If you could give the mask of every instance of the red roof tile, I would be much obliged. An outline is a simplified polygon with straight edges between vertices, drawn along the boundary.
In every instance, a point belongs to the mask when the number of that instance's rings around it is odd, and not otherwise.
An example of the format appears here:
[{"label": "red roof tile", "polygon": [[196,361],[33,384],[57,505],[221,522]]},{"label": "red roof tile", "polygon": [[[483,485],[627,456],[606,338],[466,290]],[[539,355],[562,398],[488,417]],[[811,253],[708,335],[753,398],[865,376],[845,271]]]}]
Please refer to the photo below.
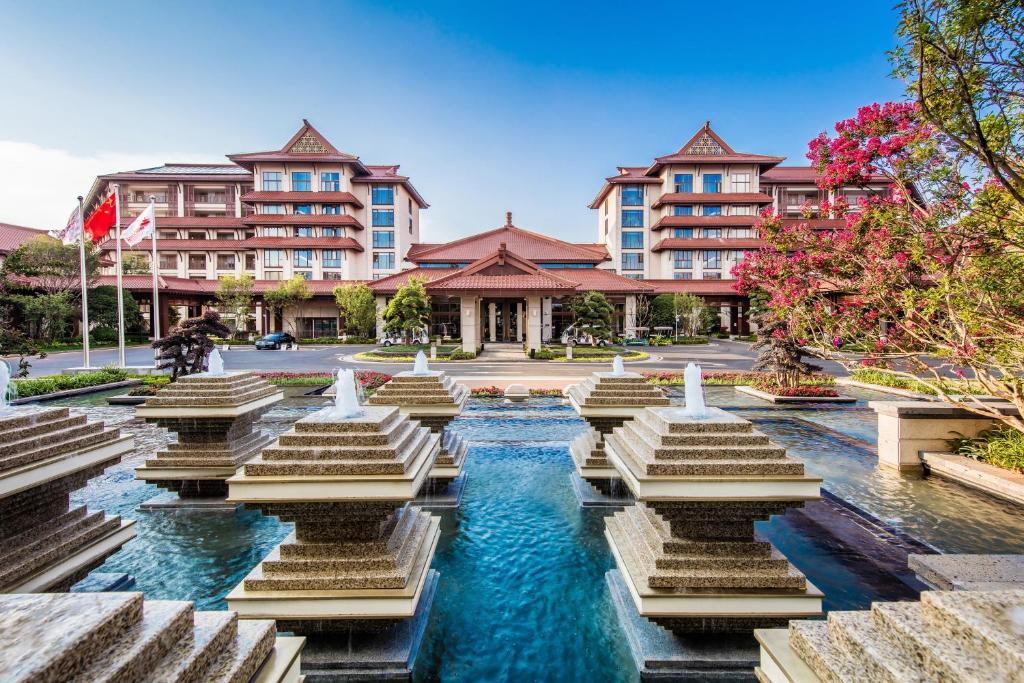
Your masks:
[{"label": "red roof tile", "polygon": [[[226,251],[246,249],[246,241],[240,240],[158,239],[157,238],[157,250],[180,251],[194,250],[200,251],[222,250]],[[133,247],[122,241],[122,251],[134,251],[147,252],[151,250],[151,240],[147,238]],[[99,244],[99,249],[106,251],[115,251],[117,242],[111,238]]]},{"label": "red roof tile", "polygon": [[755,215],[739,216],[673,216],[664,216],[651,226],[652,230],[674,227],[707,227],[736,226],[745,227],[754,226],[760,221],[760,217]]},{"label": "red roof tile", "polygon": [[609,270],[597,268],[578,269],[547,269],[577,283],[577,291],[600,291],[608,293],[642,293],[651,291],[651,287],[644,281],[624,277]]},{"label": "red roof tile", "polygon": [[681,292],[702,295],[730,295],[742,297],[734,290],[735,280],[714,280],[710,279],[696,280],[668,279],[645,280],[647,284],[651,285],[656,294],[674,293]]},{"label": "red roof tile", "polygon": [[507,249],[525,259],[536,262],[566,262],[597,263],[607,258],[606,250],[598,251],[594,246],[573,244],[513,226],[507,225],[499,228],[444,244],[410,252],[406,259],[416,262],[471,262],[490,254],[504,243]]},{"label": "red roof tile", "polygon": [[762,193],[668,193],[661,196],[652,204],[652,209],[667,204],[740,204],[746,203],[767,204],[773,201],[769,195]]},{"label": "red roof tile", "polygon": [[363,251],[363,247],[355,239],[348,237],[257,237],[244,240],[243,246],[250,248],[318,248]]},{"label": "red roof tile", "polygon": [[41,236],[47,236],[47,231],[4,223],[0,223],[0,254],[7,254],[35,238]]},{"label": "red roof tile", "polygon": [[[184,217],[170,216],[156,216],[156,226],[158,230],[164,228],[231,228],[240,229],[244,227],[241,218],[230,216],[216,216],[204,217],[188,216]],[[122,216],[122,228],[130,225],[134,218]]]},{"label": "red roof tile", "polygon": [[[251,169],[254,163],[266,161],[303,162],[301,161],[343,163],[352,162],[357,164],[359,168],[365,170],[357,156],[340,151],[335,147],[304,118],[303,124],[299,129],[285,144],[280,150],[237,154],[229,154],[228,158],[240,166]],[[321,146],[323,151],[296,150],[295,145],[305,138],[311,138]]]},{"label": "red roof tile", "polygon": [[[655,158],[655,162],[647,171],[647,175],[655,175],[664,164],[673,163],[754,163],[764,166],[774,166],[783,161],[785,157],[770,156],[737,152],[730,147],[710,126],[710,122],[706,122],[704,126],[693,135],[679,150],[672,154]],[[704,151],[705,136],[709,139],[710,143],[720,148],[719,152],[708,153]]]},{"label": "red roof tile", "polygon": [[[774,184],[783,183],[816,184],[820,176],[816,168],[809,166],[777,166],[762,173],[760,179],[761,183]],[[870,183],[887,183],[891,181],[884,175],[877,174],[870,176]]]},{"label": "red roof tile", "polygon": [[308,226],[313,225],[346,226],[358,229],[363,229],[362,225],[354,216],[345,214],[332,214],[328,215],[320,214],[254,214],[240,219],[245,225],[303,225]]},{"label": "red roof tile", "polygon": [[362,207],[362,202],[349,192],[298,192],[252,191],[242,195],[240,200],[255,203],[273,202],[288,203],[329,203],[350,204]]},{"label": "red roof tile", "polygon": [[764,240],[747,238],[667,238],[659,241],[651,248],[652,252],[668,249],[757,249],[768,245]]}]

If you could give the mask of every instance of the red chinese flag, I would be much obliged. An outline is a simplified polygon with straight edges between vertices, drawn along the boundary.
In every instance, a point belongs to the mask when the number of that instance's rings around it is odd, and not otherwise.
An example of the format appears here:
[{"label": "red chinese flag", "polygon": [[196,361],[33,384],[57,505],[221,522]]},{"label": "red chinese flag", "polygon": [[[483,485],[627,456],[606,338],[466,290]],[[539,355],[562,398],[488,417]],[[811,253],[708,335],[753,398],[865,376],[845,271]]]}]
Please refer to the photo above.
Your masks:
[{"label": "red chinese flag", "polygon": [[116,198],[115,194],[111,194],[84,222],[84,229],[87,238],[96,243],[107,237],[110,231],[115,225],[115,204]]}]

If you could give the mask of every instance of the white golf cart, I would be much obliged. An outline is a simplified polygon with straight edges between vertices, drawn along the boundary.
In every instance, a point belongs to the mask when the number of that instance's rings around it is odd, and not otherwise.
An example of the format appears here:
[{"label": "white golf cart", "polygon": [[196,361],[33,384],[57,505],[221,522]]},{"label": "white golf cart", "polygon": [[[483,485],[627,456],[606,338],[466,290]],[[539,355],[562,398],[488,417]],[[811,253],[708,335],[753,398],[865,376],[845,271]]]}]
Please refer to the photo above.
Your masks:
[{"label": "white golf cart", "polygon": [[[566,328],[563,332],[561,338],[561,343],[566,346],[587,345],[594,345],[594,335],[591,333],[589,325],[578,326],[574,324]],[[596,345],[600,347],[604,347],[608,345],[608,340],[599,337],[596,341]]]},{"label": "white golf cart", "polygon": [[396,345],[405,344],[407,339],[411,341],[407,343],[416,344],[428,344],[430,340],[429,336],[424,328],[418,328],[413,330],[408,334],[396,331],[385,332],[378,338],[378,345],[386,347]]}]

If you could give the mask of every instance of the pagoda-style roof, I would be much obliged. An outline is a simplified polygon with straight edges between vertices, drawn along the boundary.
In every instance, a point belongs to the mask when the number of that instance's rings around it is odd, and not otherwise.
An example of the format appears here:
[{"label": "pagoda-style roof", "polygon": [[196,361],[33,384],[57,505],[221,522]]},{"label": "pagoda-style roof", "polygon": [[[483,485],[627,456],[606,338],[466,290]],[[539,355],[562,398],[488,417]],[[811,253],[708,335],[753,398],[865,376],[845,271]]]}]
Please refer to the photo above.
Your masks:
[{"label": "pagoda-style roof", "polygon": [[764,170],[781,163],[786,157],[762,155],[734,151],[711,127],[709,121],[674,153],[656,158],[654,163],[646,171],[647,176],[657,176],[662,167],[669,164],[718,163],[756,163]]},{"label": "pagoda-style roof", "polygon": [[351,164],[357,174],[364,175],[369,173],[366,168],[360,161],[358,156],[340,151],[332,144],[304,118],[303,124],[295,134],[278,150],[227,155],[230,160],[251,171],[257,162],[296,162],[341,163]]}]

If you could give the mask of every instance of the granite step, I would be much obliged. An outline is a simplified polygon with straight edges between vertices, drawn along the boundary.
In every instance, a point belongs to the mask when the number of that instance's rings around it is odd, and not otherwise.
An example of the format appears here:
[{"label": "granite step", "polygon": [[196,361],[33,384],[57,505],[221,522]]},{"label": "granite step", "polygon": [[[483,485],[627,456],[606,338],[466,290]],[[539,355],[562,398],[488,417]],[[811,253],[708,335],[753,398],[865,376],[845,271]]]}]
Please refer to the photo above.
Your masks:
[{"label": "granite step", "polygon": [[276,629],[275,622],[271,620],[243,620],[239,622],[236,636],[227,650],[211,666],[206,679],[211,683],[248,683],[257,672],[274,648],[276,637]]},{"label": "granite step", "polygon": [[0,417],[0,444],[7,435],[15,433],[22,429],[45,428],[45,424],[69,417],[71,411],[67,408],[41,408],[37,406],[25,406],[14,412]]},{"label": "granite step", "polygon": [[880,635],[899,645],[904,654],[904,658],[920,667],[929,680],[984,681],[1000,680],[1001,671],[992,665],[991,661],[978,657],[972,648],[950,647],[951,640],[941,630],[933,628],[924,620],[920,602],[896,602],[892,603],[876,603],[872,605],[871,614]]},{"label": "granite step", "polygon": [[645,472],[651,476],[781,476],[787,475],[796,476],[804,474],[804,466],[802,462],[787,458],[775,460],[738,460],[660,461],[645,464]]},{"label": "granite step", "polygon": [[86,424],[88,418],[84,415],[71,415],[64,411],[44,411],[38,420],[19,426],[8,425],[6,421],[0,421],[0,447],[16,442],[20,442],[52,432]]},{"label": "granite step", "polygon": [[825,621],[815,620],[794,620],[789,623],[790,645],[793,650],[824,683],[847,683],[863,680],[863,670],[860,664],[848,656],[834,644],[829,635],[829,626]]},{"label": "granite step", "polygon": [[1016,672],[1017,680],[1024,680],[1024,648],[1020,646],[1021,620],[1021,607],[1024,603],[1024,590],[991,592],[987,591],[933,591],[922,593],[922,617],[929,627],[949,638],[952,643],[966,644],[975,652],[977,657],[985,660],[998,670],[1006,672]]},{"label": "granite step", "polygon": [[283,560],[306,558],[332,558],[349,556],[358,557],[372,557],[392,552],[394,548],[400,547],[413,528],[424,515],[419,508],[407,506],[396,510],[390,521],[390,529],[384,528],[382,539],[371,541],[362,541],[339,543],[307,542],[297,542],[293,536],[279,546],[280,556]]},{"label": "granite step", "polygon": [[635,418],[647,424],[653,431],[659,434],[727,433],[749,433],[753,431],[753,423],[737,417],[729,421],[669,421],[655,411],[644,411]]},{"label": "granite step", "polygon": [[371,434],[383,432],[395,422],[402,421],[403,417],[397,408],[394,408],[378,422],[360,421],[337,421],[315,420],[307,418],[303,418],[297,421],[294,426],[295,433],[341,434]]},{"label": "granite step", "polygon": [[150,600],[145,602],[141,621],[124,630],[108,649],[93,660],[93,664],[78,674],[70,683],[108,683],[145,680],[147,674],[155,669],[157,664],[182,640],[190,638],[193,624],[193,606],[192,602],[176,601]]},{"label": "granite step", "polygon": [[702,588],[747,590],[764,589],[789,589],[803,591],[806,587],[806,579],[803,574],[786,564],[786,571],[780,572],[774,569],[761,570],[751,569],[728,569],[658,570],[650,574],[648,578],[649,585],[653,588],[680,589]]},{"label": "granite step", "polygon": [[843,654],[846,659],[856,662],[863,676],[870,680],[891,683],[916,683],[926,680],[907,658],[906,654],[892,638],[891,633],[878,630],[874,619],[870,611],[833,611],[826,617],[829,636],[835,649]]},{"label": "granite step", "polygon": [[74,433],[66,435],[55,435],[53,439],[43,440],[31,440],[23,445],[32,449],[19,452],[14,452],[5,456],[0,456],[0,472],[9,470],[51,458],[79,451],[90,450],[106,442],[113,441],[118,437],[120,432],[117,428],[105,428],[97,423],[70,430]]},{"label": "granite step", "polygon": [[382,449],[398,450],[404,447],[420,434],[421,427],[417,422],[409,420],[397,424],[386,432],[380,434],[383,438],[374,443],[348,435],[324,433],[320,434],[286,432],[280,435],[276,446],[270,448],[270,460],[275,459],[279,452],[293,452],[297,450],[321,451],[326,450],[337,453],[339,458],[360,457],[360,453],[378,453]]},{"label": "granite step", "polygon": [[120,516],[108,517],[101,511],[88,516],[88,522],[80,524],[60,537],[56,543],[54,538],[43,538],[23,549],[33,551],[23,556],[20,561],[13,562],[0,568],[0,591],[6,586],[25,580],[49,565],[63,560],[84,547],[90,545],[92,541],[115,531],[121,526]]},{"label": "granite step", "polygon": [[194,612],[191,637],[182,639],[158,664],[146,683],[198,683],[208,681],[211,668],[225,650],[236,638],[238,631],[238,621],[237,614],[233,612]]},{"label": "granite step", "polygon": [[333,469],[340,474],[374,474],[374,468],[383,468],[388,471],[378,473],[401,473],[407,471],[432,438],[430,430],[421,427],[411,431],[409,440],[399,445],[374,448],[338,447],[327,449],[316,448],[264,449],[263,453],[245,464],[245,474],[255,476],[276,476],[270,472],[290,473],[298,468],[307,473],[322,471],[325,475]]}]

